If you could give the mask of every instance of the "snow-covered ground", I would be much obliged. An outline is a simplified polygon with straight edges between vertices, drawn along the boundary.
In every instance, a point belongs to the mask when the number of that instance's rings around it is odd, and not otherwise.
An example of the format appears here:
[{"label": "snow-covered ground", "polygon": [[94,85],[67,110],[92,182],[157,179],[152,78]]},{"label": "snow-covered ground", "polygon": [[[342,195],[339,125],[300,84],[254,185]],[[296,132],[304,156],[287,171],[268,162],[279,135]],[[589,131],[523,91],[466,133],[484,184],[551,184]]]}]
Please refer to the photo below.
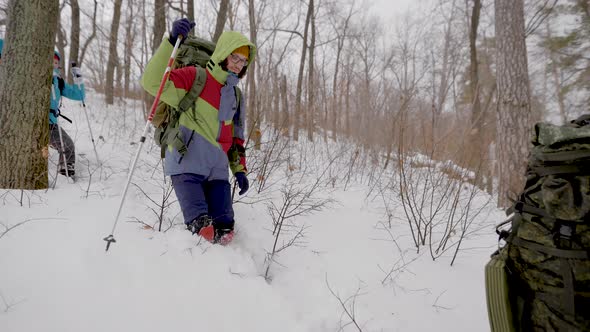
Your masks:
[{"label": "snow-covered ground", "polygon": [[[163,191],[161,167],[157,162],[158,149],[149,139],[145,145],[114,235],[117,240],[106,253],[103,238],[111,233],[130,162],[137,149],[137,142],[144,125],[136,103],[106,109],[99,95],[89,94],[88,109],[102,167],[98,167],[82,109],[77,103],[65,101],[64,113],[74,119],[74,125],[63,124],[76,142],[78,155],[77,182],[71,185],[60,175],[53,190],[30,192],[0,190],[0,332],[67,331],[311,331],[489,331],[485,302],[483,268],[495,245],[494,224],[502,220],[504,213],[491,207],[479,215],[473,227],[481,229],[466,239],[454,265],[450,266],[453,250],[433,262],[427,249],[416,252],[403,211],[399,206],[391,211],[395,217],[390,228],[384,227],[384,202],[366,198],[369,187],[353,180],[346,188],[339,182],[326,194],[334,201],[321,211],[293,219],[297,225],[305,225],[304,242],[283,250],[269,268],[269,279],[264,278],[268,265],[267,254],[273,246],[272,219],[268,212],[268,201],[281,190],[281,182],[275,183],[275,194],[257,194],[255,176],[251,175],[251,191],[235,205],[237,223],[235,241],[225,247],[202,242],[183,228],[177,202],[166,212],[163,233],[153,229],[157,217],[149,210],[155,206],[147,197],[159,202]],[[54,178],[56,154],[52,149],[50,171]],[[289,240],[286,234],[279,242]]]}]

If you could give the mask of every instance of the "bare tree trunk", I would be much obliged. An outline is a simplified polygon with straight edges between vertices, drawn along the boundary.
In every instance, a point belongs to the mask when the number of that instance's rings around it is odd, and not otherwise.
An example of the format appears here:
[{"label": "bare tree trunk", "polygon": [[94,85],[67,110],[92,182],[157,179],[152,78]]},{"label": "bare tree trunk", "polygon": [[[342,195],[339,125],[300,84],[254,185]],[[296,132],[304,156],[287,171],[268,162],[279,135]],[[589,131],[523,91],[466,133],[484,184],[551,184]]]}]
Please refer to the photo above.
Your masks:
[{"label": "bare tree trunk", "polygon": [[315,23],[314,0],[309,0],[309,9],[312,13],[310,21],[311,28],[311,32],[309,50],[309,54],[308,85],[307,90],[308,94],[307,121],[308,141],[313,142],[314,123],[314,119],[315,115],[317,109],[315,103],[315,96],[314,67],[314,62],[315,40],[316,36]]},{"label": "bare tree trunk", "polygon": [[[66,67],[70,69],[72,62],[78,63],[79,52],[80,44],[80,8],[77,0],[70,0],[70,5],[72,14],[71,17],[70,43],[70,48],[69,59],[68,63]],[[74,82],[69,69],[67,73],[68,82],[71,84]]]},{"label": "bare tree trunk", "polygon": [[489,163],[485,161],[489,159],[488,147],[490,142],[485,139],[487,136],[484,130],[484,114],[481,108],[480,96],[479,67],[477,55],[477,36],[481,7],[481,0],[473,0],[473,6],[470,21],[469,39],[470,53],[470,88],[472,101],[471,106],[471,127],[469,144],[470,148],[469,150],[472,154],[470,163],[473,169],[479,169],[480,171],[476,172],[476,182],[479,187],[484,188],[486,184],[491,184],[493,180]]},{"label": "bare tree trunk", "polygon": [[[150,95],[143,89],[141,89],[142,99],[143,99],[144,119],[147,120],[150,106],[152,105],[155,98]],[[149,46],[149,41],[145,38],[141,38],[142,50],[141,64],[142,70],[148,62],[150,57]],[[144,0],[141,2],[142,22],[141,36],[146,36],[148,29],[148,17],[147,13],[146,4]]]},{"label": "bare tree trunk", "polygon": [[477,55],[477,33],[479,24],[479,20],[481,8],[481,0],[473,0],[474,4],[473,5],[470,23],[469,39],[470,51],[470,74],[472,105],[472,111],[471,124],[480,137],[481,135],[483,120],[483,114],[481,114],[480,92],[479,81],[479,69]]},{"label": "bare tree trunk", "polygon": [[[187,19],[188,17],[189,21],[194,22],[195,20],[194,12],[195,12],[194,4],[194,0],[187,0],[187,14],[188,12]],[[194,30],[195,29],[191,30],[191,34],[194,34]]]},{"label": "bare tree trunk", "polygon": [[289,136],[290,120],[288,102],[288,97],[287,80],[286,75],[282,75],[281,81],[280,86],[281,84],[282,107],[283,116],[281,120],[281,127],[285,136]]},{"label": "bare tree trunk", "polygon": [[[48,111],[50,106],[50,90],[52,82],[50,78],[52,73],[51,62],[59,12],[59,0],[13,0],[8,2],[6,36],[2,56],[2,65],[0,65],[0,131],[2,135],[0,142],[0,187],[10,189],[42,189],[48,187],[47,160],[42,151],[47,148],[49,141]],[[26,85],[27,93],[22,92]]]},{"label": "bare tree trunk", "polygon": [[336,57],[332,89],[333,96],[331,114],[332,112],[332,139],[336,141],[336,134],[338,127],[338,122],[341,118],[340,113],[342,106],[342,94],[339,85],[338,77],[341,64],[340,63],[341,56],[345,41],[348,35],[349,23],[353,14],[354,6],[354,0],[350,6],[348,14],[346,17],[342,28],[335,27],[337,35],[337,42]]},{"label": "bare tree trunk", "polygon": [[119,25],[120,21],[122,0],[115,0],[114,6],[113,19],[111,25],[110,35],[109,50],[109,55],[107,63],[106,74],[105,94],[106,104],[111,105],[114,103],[114,75],[115,67],[117,67],[118,61],[117,49]]},{"label": "bare tree trunk", "polygon": [[[550,46],[549,50],[549,54],[551,62],[550,64],[551,68],[551,72],[554,82],[555,90],[555,94],[557,98],[560,116],[561,116],[562,124],[566,124],[568,122],[565,108],[565,104],[564,95],[562,92],[562,81],[560,77],[558,65],[558,59],[554,50]],[[546,26],[546,39],[550,41],[552,37],[551,30],[548,20]]]},{"label": "bare tree trunk", "polygon": [[92,32],[91,34],[85,42],[83,47],[82,48],[79,58],[79,65],[81,65],[82,64],[87,50],[89,46],[91,41],[95,38],[97,29],[96,20],[97,12],[97,8],[98,4],[97,0],[94,0],[94,7],[92,21]]},{"label": "bare tree trunk", "polygon": [[295,112],[293,122],[293,138],[296,142],[300,136],[298,132],[301,126],[302,113],[301,108],[302,87],[303,81],[305,63],[307,51],[307,46],[308,31],[311,19],[312,13],[312,8],[308,4],[308,9],[306,18],[303,38],[302,45],[302,50],[298,76],[296,92],[295,101]]},{"label": "bare tree trunk", "polygon": [[346,86],[344,100],[345,98],[345,135],[350,137],[352,131],[351,128],[351,115],[350,98],[352,79],[353,75],[352,71],[353,69],[351,57],[350,56],[347,62],[347,66],[348,70],[346,80]]},{"label": "bare tree trunk", "polygon": [[[259,122],[260,120],[257,108],[256,81],[256,61],[250,63],[248,70],[249,71],[248,78],[248,107],[247,112],[249,121],[248,128],[248,134],[254,133],[254,129],[259,127]],[[254,0],[249,0],[248,13],[249,11],[250,35],[250,40],[255,46],[257,42],[257,26]],[[253,135],[255,141],[254,146],[260,149],[261,135]]]},{"label": "bare tree trunk", "polygon": [[135,13],[134,14],[134,10],[133,1],[128,1],[128,7],[126,27],[125,31],[124,56],[124,69],[123,67],[124,75],[124,95],[127,99],[129,97],[130,85],[131,59],[132,51],[134,43],[134,38],[135,34],[133,30]]},{"label": "bare tree trunk", "polygon": [[65,57],[65,48],[67,45],[66,35],[64,30],[60,23],[58,21],[58,25],[56,33],[56,44],[55,46],[60,54],[61,57],[60,62],[60,67],[63,67],[65,60],[64,55]]},{"label": "bare tree trunk", "polygon": [[152,55],[160,44],[163,36],[166,31],[166,21],[165,10],[166,0],[155,0],[154,5],[154,23],[153,30],[152,51]]},{"label": "bare tree trunk", "polygon": [[276,130],[281,130],[281,125],[280,120],[281,122],[280,103],[280,87],[279,80],[278,71],[274,70],[271,75],[272,75],[272,107],[271,111],[272,117],[272,121],[273,125]]},{"label": "bare tree trunk", "polygon": [[[222,33],[226,22],[229,5],[229,0],[221,0],[215,28],[215,31],[213,37],[213,41],[216,42],[219,38],[221,34]],[[251,22],[252,24],[252,20],[251,18]]]},{"label": "bare tree trunk", "polygon": [[526,161],[529,149],[529,134],[531,111],[527,53],[525,40],[523,0],[495,0],[495,25],[497,44],[497,86],[498,96],[496,153],[498,160],[498,174],[499,178],[498,199],[498,207],[507,207],[510,203],[509,198],[516,199],[518,193],[522,191],[525,179]]},{"label": "bare tree trunk", "polygon": [[65,61],[64,55],[65,57],[65,49],[68,43],[66,33],[62,24],[59,17],[66,4],[64,1],[59,7],[57,28],[55,38],[55,47],[60,54],[61,57],[60,62],[60,66],[61,68]]},{"label": "bare tree trunk", "polygon": [[445,102],[447,97],[450,84],[449,79],[449,67],[451,47],[451,42],[453,38],[452,33],[452,27],[454,22],[455,12],[455,0],[453,0],[451,4],[451,13],[447,25],[445,32],[445,37],[443,49],[442,64],[438,98],[436,106],[436,114],[439,115],[443,110]]}]

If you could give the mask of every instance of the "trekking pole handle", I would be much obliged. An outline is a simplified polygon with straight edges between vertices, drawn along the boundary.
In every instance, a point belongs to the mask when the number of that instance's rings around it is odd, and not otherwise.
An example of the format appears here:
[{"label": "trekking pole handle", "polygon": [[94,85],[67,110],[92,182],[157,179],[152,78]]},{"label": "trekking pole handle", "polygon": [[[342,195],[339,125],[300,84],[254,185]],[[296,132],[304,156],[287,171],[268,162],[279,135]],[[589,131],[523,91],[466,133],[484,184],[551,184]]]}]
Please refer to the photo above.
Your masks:
[{"label": "trekking pole handle", "polygon": [[150,113],[148,117],[148,121],[150,122],[152,121],[163,90],[170,74],[171,69],[175,59],[177,51],[180,45],[183,36],[179,35],[177,39],[170,57],[165,71],[157,93],[154,100]]},{"label": "trekking pole handle", "polygon": [[[72,76],[76,77],[76,78],[81,76],[73,69],[78,67],[76,61],[72,61],[71,64],[71,72]],[[84,97],[81,102],[82,102],[83,107],[86,107]],[[80,86],[81,85],[76,83],[76,84],[79,88]]]}]

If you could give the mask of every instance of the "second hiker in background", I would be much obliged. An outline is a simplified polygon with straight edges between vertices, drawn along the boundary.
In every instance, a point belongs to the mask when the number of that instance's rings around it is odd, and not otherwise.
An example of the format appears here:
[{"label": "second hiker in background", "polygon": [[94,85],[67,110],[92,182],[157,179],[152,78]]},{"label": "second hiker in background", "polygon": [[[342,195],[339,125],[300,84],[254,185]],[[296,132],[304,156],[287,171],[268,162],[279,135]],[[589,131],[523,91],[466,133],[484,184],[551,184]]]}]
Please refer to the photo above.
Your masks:
[{"label": "second hiker in background", "polygon": [[[165,151],[165,174],[171,176],[172,183],[184,217],[184,222],[189,230],[214,243],[227,244],[233,237],[234,219],[229,178],[228,165],[236,178],[242,195],[248,190],[249,184],[245,174],[246,168],[244,141],[245,103],[236,86],[240,79],[245,75],[249,64],[254,60],[257,47],[239,32],[227,31],[220,36],[214,51],[206,65],[206,79],[199,96],[189,110],[181,113],[177,125],[178,129],[173,140],[178,144],[168,144]],[[156,95],[170,55],[178,38],[186,37],[195,24],[186,19],[181,19],[174,22],[169,37],[163,41],[145,68],[141,83],[145,90],[151,94]],[[196,78],[201,69],[192,66],[172,70],[161,95],[161,101],[175,108],[196,83]]]},{"label": "second hiker in background", "polygon": [[53,61],[53,73],[51,90],[49,122],[50,126],[50,146],[58,150],[60,154],[59,159],[59,173],[73,178],[75,174],[75,149],[74,142],[58,123],[58,115],[70,122],[68,118],[60,114],[61,97],[65,97],[77,101],[82,101],[85,96],[85,89],[81,73],[78,69],[75,79],[74,85],[67,84],[61,76],[60,69],[60,63],[61,57],[59,53],[55,50]]},{"label": "second hiker in background", "polygon": [[[61,76],[60,69],[60,54],[55,50],[53,60],[53,70],[50,103],[49,121],[50,137],[50,146],[59,151],[58,167],[60,174],[68,176],[73,178],[75,174],[75,147],[71,137],[58,125],[58,116],[60,116],[60,105],[62,96],[74,100],[80,101],[84,99],[85,90],[81,72],[77,69],[75,81],[75,85],[70,85],[66,83]],[[3,39],[0,39],[0,63],[3,43]],[[48,152],[44,148],[44,156]],[[71,121],[62,115],[63,118]]]}]

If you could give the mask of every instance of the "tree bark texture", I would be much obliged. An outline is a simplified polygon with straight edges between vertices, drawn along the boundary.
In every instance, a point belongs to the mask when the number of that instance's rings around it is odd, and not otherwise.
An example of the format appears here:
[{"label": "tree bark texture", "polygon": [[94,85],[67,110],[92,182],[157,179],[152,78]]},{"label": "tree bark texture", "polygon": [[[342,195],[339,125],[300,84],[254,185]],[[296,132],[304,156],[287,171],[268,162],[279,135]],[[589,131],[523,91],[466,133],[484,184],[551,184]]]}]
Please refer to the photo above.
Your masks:
[{"label": "tree bark texture", "polygon": [[[8,5],[8,18],[5,41],[0,68],[0,131],[2,135],[0,142],[0,187],[8,189],[43,189],[48,187],[47,158],[42,154],[49,144],[49,126],[48,113],[50,105],[50,92],[52,72],[51,60],[52,61],[55,36],[59,14],[59,0],[11,0]],[[26,85],[26,94],[22,91]]]},{"label": "tree bark texture", "polygon": [[[256,61],[249,63],[248,74],[248,88],[247,113],[248,124],[247,125],[249,136],[253,133],[255,128],[259,128],[261,119],[259,118],[259,114],[257,110],[258,101],[256,87]],[[248,7],[250,30],[250,40],[255,46],[257,42],[257,26],[254,0],[249,0]],[[254,146],[260,148],[261,135],[253,135],[254,142]]]},{"label": "tree bark texture", "polygon": [[154,5],[154,23],[153,30],[152,51],[152,55],[160,44],[162,40],[163,36],[166,31],[166,21],[165,10],[166,0],[155,0]]},{"label": "tree bark texture", "polygon": [[56,34],[56,39],[55,37],[56,42],[55,47],[60,54],[61,57],[60,62],[60,67],[64,67],[65,60],[64,55],[65,57],[65,48],[67,45],[67,39],[66,34],[61,24],[58,20],[58,24]]},{"label": "tree bark texture", "polygon": [[473,0],[474,4],[473,5],[470,23],[469,39],[470,51],[470,83],[472,102],[472,110],[471,123],[474,129],[481,135],[483,124],[483,117],[481,113],[481,106],[479,94],[479,76],[478,72],[479,70],[477,54],[477,33],[479,24],[479,20],[481,8],[481,0]]},{"label": "tree bark texture", "polygon": [[315,123],[315,114],[317,110],[315,103],[315,94],[314,69],[315,71],[314,64],[315,40],[316,36],[315,23],[314,0],[309,0],[309,9],[312,13],[310,19],[311,32],[309,50],[309,54],[308,85],[307,89],[308,93],[307,113],[307,122],[306,126],[308,135],[307,136],[309,141],[313,143],[313,135]]},{"label": "tree bark texture", "polygon": [[134,11],[134,6],[132,1],[128,1],[128,16],[125,30],[124,65],[123,71],[124,73],[124,96],[128,99],[129,95],[131,80],[131,68],[132,64],[131,62],[133,47],[135,39],[135,34],[133,30],[134,24],[134,17],[136,13]]},{"label": "tree bark texture", "polygon": [[[187,9],[188,17],[189,21],[194,22],[195,20],[194,12],[195,12],[194,4],[194,0],[187,0]],[[194,29],[192,29],[190,33],[190,34],[194,34]]]},{"label": "tree bark texture", "polygon": [[98,2],[97,0],[94,0],[93,12],[92,21],[92,30],[91,34],[86,40],[81,50],[79,58],[79,66],[81,66],[84,60],[85,55],[88,48],[92,40],[96,37],[97,27],[96,21]]},{"label": "tree bark texture", "polygon": [[107,62],[106,76],[105,89],[105,94],[106,104],[111,105],[114,103],[114,74],[115,68],[118,64],[118,57],[117,50],[119,25],[120,21],[122,0],[115,0],[114,6],[113,19],[111,25],[109,48],[109,56]]},{"label": "tree bark texture", "polygon": [[302,103],[302,89],[304,74],[305,63],[306,59],[307,49],[308,32],[311,19],[312,12],[312,8],[308,4],[308,9],[306,17],[305,25],[302,43],[302,50],[300,62],[296,91],[295,102],[295,113],[293,119],[293,138],[296,142],[299,137],[299,130],[301,126],[303,116],[302,115],[301,105]]},{"label": "tree bark texture", "polygon": [[220,3],[219,11],[217,17],[214,35],[212,40],[216,43],[224,29],[227,17],[228,10],[229,6],[229,0],[221,0]]},{"label": "tree bark texture", "polygon": [[338,122],[342,120],[340,115],[342,106],[342,91],[339,85],[339,70],[341,65],[341,57],[345,42],[348,37],[349,26],[353,12],[354,6],[351,6],[347,15],[344,20],[339,32],[339,28],[335,27],[335,32],[337,35],[337,39],[336,58],[334,68],[334,74],[332,88],[333,93],[332,110],[331,109],[332,116],[331,123],[332,135],[332,139],[336,141],[336,133],[339,129]]},{"label": "tree bark texture", "polygon": [[[78,63],[79,52],[80,46],[80,8],[77,0],[70,0],[71,14],[70,44],[69,60],[65,68],[71,69],[72,62]],[[69,84],[73,84],[73,79],[70,70],[68,70],[67,76]]]},{"label": "tree bark texture", "polygon": [[484,188],[485,184],[492,183],[491,168],[489,164],[489,157],[487,152],[489,151],[489,140],[486,139],[487,134],[484,130],[484,112],[482,112],[480,97],[479,68],[477,52],[477,39],[481,8],[482,7],[481,0],[473,0],[473,5],[471,13],[469,35],[470,59],[469,75],[470,79],[471,115],[470,123],[471,127],[469,143],[469,151],[472,155],[470,165],[472,169],[480,170],[476,174],[476,182],[479,187]]},{"label": "tree bark texture", "polygon": [[280,81],[279,76],[279,72],[275,70],[272,73],[272,80],[274,83],[271,88],[272,90],[272,108],[270,109],[273,126],[279,131],[281,127],[280,119],[281,115],[280,108],[280,87],[279,83]]},{"label": "tree bark texture", "polygon": [[281,121],[281,128],[283,132],[284,136],[288,137],[289,135],[290,122],[289,109],[289,105],[287,83],[287,79],[286,75],[282,75],[280,82],[281,95],[282,103],[282,113],[283,115]]},{"label": "tree bark texture", "polygon": [[525,178],[526,162],[529,150],[531,108],[530,99],[530,86],[528,74],[528,65],[525,38],[524,13],[523,0],[495,0],[495,26],[497,45],[497,79],[498,105],[496,117],[497,123],[496,155],[498,159],[498,175],[499,179],[498,196],[498,207],[506,207],[510,205],[509,198],[516,199],[518,195],[523,189]]},{"label": "tree bark texture", "polygon": [[[562,124],[567,124],[567,114],[565,108],[565,102],[564,95],[562,91],[563,87],[559,65],[559,60],[557,55],[554,49],[550,46],[549,52],[551,72],[554,82],[555,90],[555,94],[557,101],[562,122]],[[552,37],[551,28],[548,20],[547,19],[546,28],[546,39],[551,41]]]}]

